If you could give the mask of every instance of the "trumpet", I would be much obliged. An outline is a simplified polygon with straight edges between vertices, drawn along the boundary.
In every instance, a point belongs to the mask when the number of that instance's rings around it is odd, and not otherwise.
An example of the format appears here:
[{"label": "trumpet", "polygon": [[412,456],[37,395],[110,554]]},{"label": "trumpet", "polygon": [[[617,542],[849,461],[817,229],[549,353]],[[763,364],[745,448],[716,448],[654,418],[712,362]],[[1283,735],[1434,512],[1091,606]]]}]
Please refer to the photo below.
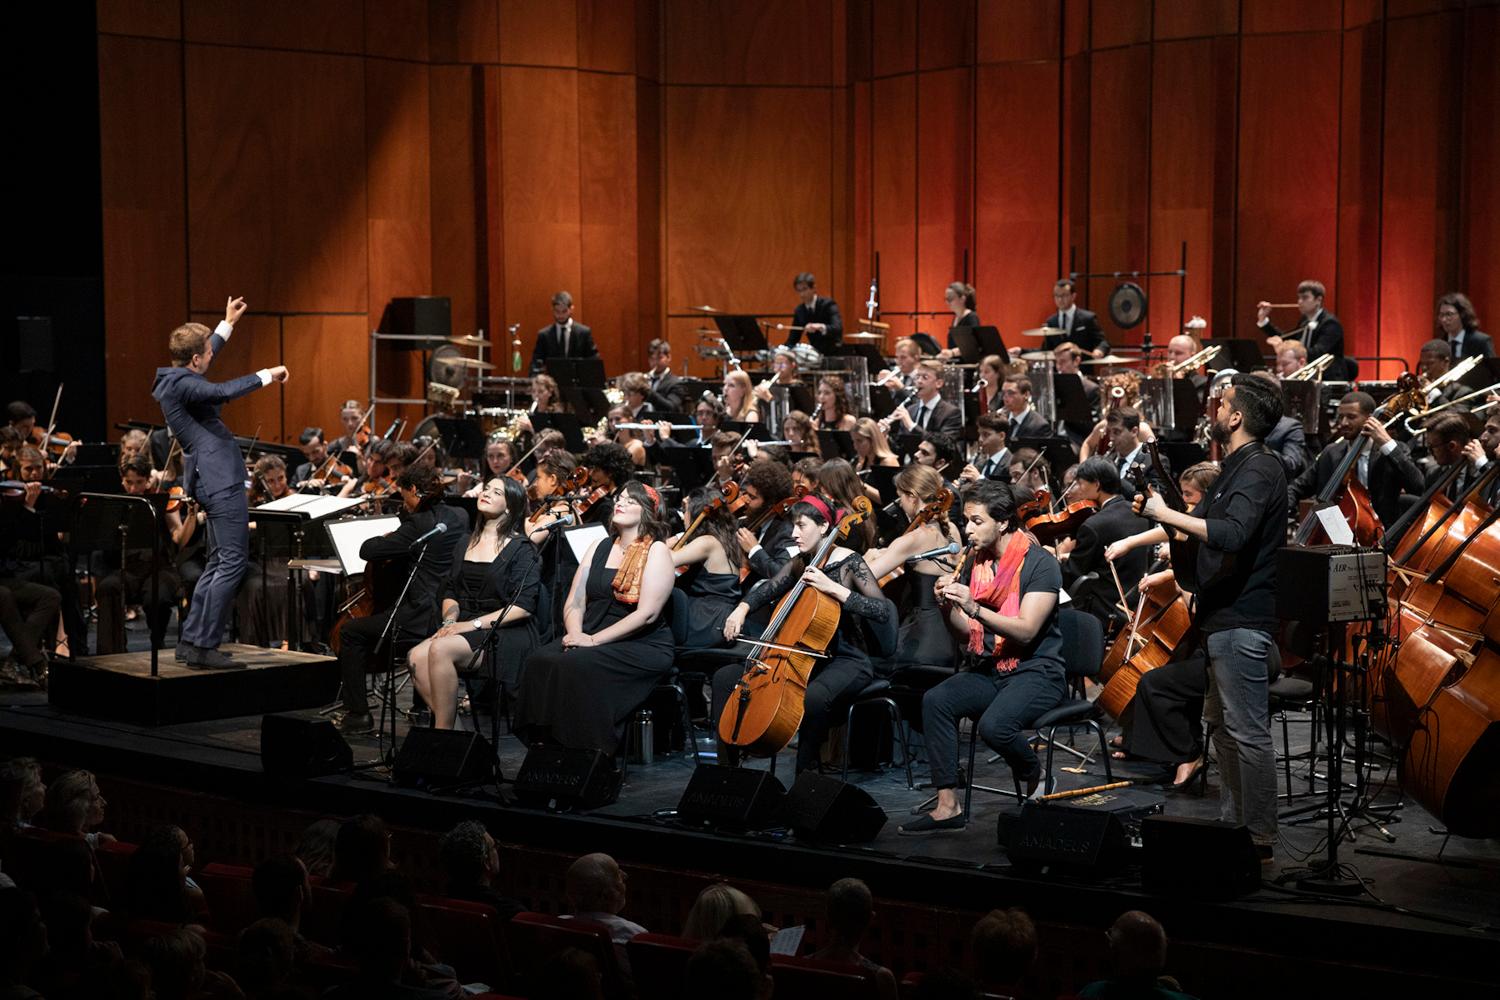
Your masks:
[{"label": "trumpet", "polygon": [[1291,374],[1284,377],[1282,381],[1321,381],[1327,369],[1334,359],[1332,354],[1324,354]]},{"label": "trumpet", "polygon": [[[1452,407],[1464,404],[1469,400],[1500,391],[1500,383],[1495,383],[1452,400],[1445,401],[1408,417],[1403,424],[1414,437],[1426,432],[1425,421],[1435,414]],[[1494,406],[1496,401],[1489,401],[1468,409],[1470,414],[1477,414]]]}]

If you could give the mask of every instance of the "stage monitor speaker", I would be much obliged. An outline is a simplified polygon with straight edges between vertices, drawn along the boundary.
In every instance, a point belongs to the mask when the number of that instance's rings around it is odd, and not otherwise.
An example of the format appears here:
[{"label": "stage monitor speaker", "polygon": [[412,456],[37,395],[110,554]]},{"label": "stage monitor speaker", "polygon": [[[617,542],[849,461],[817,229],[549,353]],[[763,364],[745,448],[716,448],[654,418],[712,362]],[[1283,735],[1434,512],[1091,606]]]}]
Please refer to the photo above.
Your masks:
[{"label": "stage monitor speaker", "polygon": [[1247,827],[1219,821],[1178,816],[1157,815],[1145,818],[1141,826],[1144,849],[1143,880],[1146,889],[1154,893],[1210,900],[1228,900],[1253,892],[1261,882],[1261,863]]},{"label": "stage monitor speaker", "polygon": [[786,794],[785,788],[778,779],[767,771],[714,764],[699,764],[694,770],[677,806],[678,819],[686,823],[738,829],[763,829],[772,824]]},{"label": "stage monitor speaker", "polygon": [[395,758],[393,772],[394,783],[401,786],[428,789],[453,788],[481,783],[493,774],[495,756],[487,741],[479,733],[457,730],[440,730],[424,727],[410,729]]},{"label": "stage monitor speaker", "polygon": [[419,340],[387,341],[396,349],[413,350],[428,350],[448,341],[452,334],[450,298],[437,296],[393,297],[385,307],[379,326],[379,333],[423,338]]},{"label": "stage monitor speaker", "polygon": [[802,840],[837,844],[866,842],[875,838],[887,821],[887,815],[868,793],[856,786],[810,772],[805,772],[799,776],[783,802],[782,820]]},{"label": "stage monitor speaker", "polygon": [[265,715],[262,720],[260,751],[263,770],[266,774],[281,777],[313,777],[348,770],[353,766],[352,750],[332,722],[324,718],[307,718],[295,715]]},{"label": "stage monitor speaker", "polygon": [[529,749],[514,782],[514,793],[522,804],[553,808],[579,807],[596,808],[614,802],[618,795],[622,777],[611,758],[598,750],[573,749],[539,745]]},{"label": "stage monitor speaker", "polygon": [[998,839],[1014,867],[1035,869],[1053,867],[1076,873],[1108,873],[1124,866],[1140,843],[1142,820],[1163,810],[1163,795],[1141,789],[1123,788],[1052,802],[1024,802],[1019,815],[1001,813]]}]

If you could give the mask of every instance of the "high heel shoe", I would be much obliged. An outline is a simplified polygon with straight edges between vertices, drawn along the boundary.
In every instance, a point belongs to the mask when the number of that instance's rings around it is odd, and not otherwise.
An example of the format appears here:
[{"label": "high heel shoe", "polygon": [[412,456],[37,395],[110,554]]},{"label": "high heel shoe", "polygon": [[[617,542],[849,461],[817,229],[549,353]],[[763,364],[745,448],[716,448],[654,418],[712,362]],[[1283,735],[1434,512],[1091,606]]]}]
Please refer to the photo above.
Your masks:
[{"label": "high heel shoe", "polygon": [[1205,792],[1206,778],[1203,783],[1199,780],[1206,768],[1206,757],[1199,757],[1193,764],[1186,778],[1179,782],[1175,782],[1168,786],[1168,790],[1174,792],[1181,792],[1193,790],[1193,786],[1198,785],[1195,794],[1201,797]]}]

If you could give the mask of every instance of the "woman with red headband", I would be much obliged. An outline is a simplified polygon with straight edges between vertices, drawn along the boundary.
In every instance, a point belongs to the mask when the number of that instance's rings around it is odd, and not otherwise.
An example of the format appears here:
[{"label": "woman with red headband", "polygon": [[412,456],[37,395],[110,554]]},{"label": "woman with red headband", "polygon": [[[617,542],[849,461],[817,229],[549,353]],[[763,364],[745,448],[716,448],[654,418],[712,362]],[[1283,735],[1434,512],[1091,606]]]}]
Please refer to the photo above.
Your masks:
[{"label": "woman with red headband", "polygon": [[669,533],[660,516],[658,497],[654,489],[631,479],[616,496],[609,526],[610,538],[596,541],[579,564],[563,610],[564,635],[536,651],[527,661],[517,701],[516,728],[528,742],[549,741],[573,748],[598,749],[613,755],[619,745],[626,719],[649,695],[660,678],[672,668],[674,641],[666,609],[676,580],[671,553],[663,542]]},{"label": "woman with red headband", "polygon": [[[843,605],[838,630],[827,649],[828,658],[814,666],[806,689],[797,756],[797,772],[818,766],[821,746],[836,711],[841,711],[875,678],[871,659],[891,656],[896,646],[897,621],[895,607],[884,595],[860,553],[835,543],[822,569],[809,565],[809,560],[844,513],[824,498],[811,493],[791,507],[793,537],[799,552],[770,579],[756,585],[725,621],[724,636],[731,641],[739,637],[747,615],[774,603],[791,590],[799,578]],[[713,719],[718,719],[744,669],[737,664],[717,670],[713,680]]]}]

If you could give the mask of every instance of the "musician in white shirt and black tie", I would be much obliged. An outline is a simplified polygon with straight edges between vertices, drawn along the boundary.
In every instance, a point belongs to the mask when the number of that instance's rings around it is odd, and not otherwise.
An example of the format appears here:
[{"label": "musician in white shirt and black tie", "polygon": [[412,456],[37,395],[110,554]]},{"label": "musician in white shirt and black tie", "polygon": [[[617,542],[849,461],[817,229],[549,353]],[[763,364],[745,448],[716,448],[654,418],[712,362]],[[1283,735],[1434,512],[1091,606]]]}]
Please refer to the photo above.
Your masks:
[{"label": "musician in white shirt and black tie", "polygon": [[1065,278],[1057,281],[1054,286],[1053,296],[1056,312],[1044,320],[1044,326],[1062,330],[1062,334],[1055,334],[1044,338],[1042,348],[1051,351],[1063,343],[1071,342],[1095,358],[1102,357],[1109,352],[1109,345],[1095,313],[1078,306],[1076,302],[1076,286],[1071,279]]},{"label": "musician in white shirt and black tie", "polygon": [[1012,453],[1008,446],[1008,422],[998,413],[986,413],[976,417],[977,442],[978,448],[973,460],[963,469],[958,478],[962,486],[984,479],[1010,483],[1010,465],[1012,461]]}]

